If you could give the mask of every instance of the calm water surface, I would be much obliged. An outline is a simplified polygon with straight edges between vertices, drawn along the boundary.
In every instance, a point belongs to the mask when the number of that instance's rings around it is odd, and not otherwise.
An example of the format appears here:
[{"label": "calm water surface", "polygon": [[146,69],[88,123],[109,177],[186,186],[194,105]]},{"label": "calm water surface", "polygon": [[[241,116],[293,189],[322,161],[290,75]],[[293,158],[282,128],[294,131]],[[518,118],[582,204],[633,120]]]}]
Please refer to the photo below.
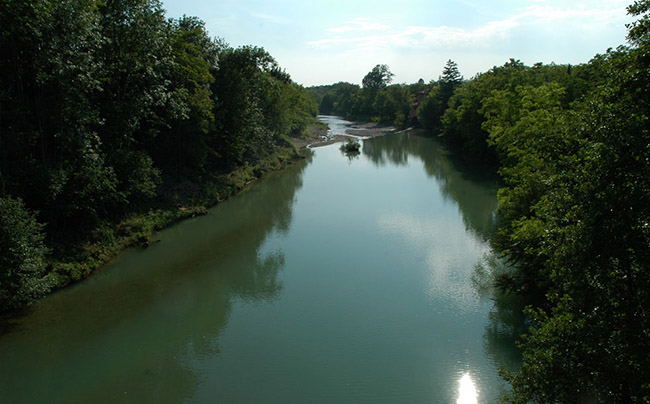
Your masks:
[{"label": "calm water surface", "polygon": [[247,192],[211,210],[209,215],[181,223],[154,236],[162,241],[145,250],[132,250],[88,280],[45,299],[0,337],[0,398],[8,403],[494,403],[507,387],[497,374],[499,365],[516,366],[518,357],[506,332],[502,332],[493,300],[477,287],[475,270],[491,258],[486,236],[493,226],[497,187],[494,180],[481,179],[460,170],[441,145],[409,133],[364,140],[361,156],[343,156],[336,145],[315,149],[308,159],[251,187]]}]

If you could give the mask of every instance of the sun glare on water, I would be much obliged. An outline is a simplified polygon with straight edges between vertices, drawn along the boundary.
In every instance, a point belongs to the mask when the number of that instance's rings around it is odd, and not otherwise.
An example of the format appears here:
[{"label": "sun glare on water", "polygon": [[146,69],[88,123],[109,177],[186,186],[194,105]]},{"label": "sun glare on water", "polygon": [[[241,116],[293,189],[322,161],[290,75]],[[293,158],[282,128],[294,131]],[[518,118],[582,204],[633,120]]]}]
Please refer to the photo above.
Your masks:
[{"label": "sun glare on water", "polygon": [[477,404],[477,391],[475,386],[469,374],[470,373],[465,373],[459,381],[459,393],[458,397],[457,404]]}]

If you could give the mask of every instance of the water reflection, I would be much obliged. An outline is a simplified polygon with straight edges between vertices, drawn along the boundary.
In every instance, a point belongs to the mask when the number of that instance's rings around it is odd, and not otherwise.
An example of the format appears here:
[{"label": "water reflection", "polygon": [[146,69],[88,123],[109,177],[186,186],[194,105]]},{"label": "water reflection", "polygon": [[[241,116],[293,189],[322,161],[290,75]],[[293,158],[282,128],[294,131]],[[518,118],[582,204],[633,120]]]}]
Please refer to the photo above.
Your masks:
[{"label": "water reflection", "polygon": [[[463,228],[463,223],[451,220],[443,220],[439,217],[425,217],[402,212],[387,212],[381,214],[378,219],[379,228],[384,232],[395,234],[407,241],[410,246],[427,253],[420,258],[429,267],[428,288],[427,292],[432,299],[443,297],[462,312],[475,311],[477,304],[476,292],[472,287],[468,287],[466,275],[470,268],[465,269],[459,266],[461,261],[457,257],[465,258],[473,255],[473,251],[482,250],[486,251],[488,247],[477,241],[475,237],[467,236]],[[439,230],[444,227],[444,231]]]},{"label": "water reflection", "polygon": [[384,136],[363,142],[362,150],[364,155],[368,157],[375,165],[382,167],[389,163],[394,165],[401,166],[408,164],[408,158],[410,154],[421,158],[420,150],[416,150],[409,140],[408,134],[403,133],[399,133],[388,136]]},{"label": "water reflection", "polygon": [[346,150],[342,148],[341,151],[341,155],[346,157],[347,158],[349,163],[356,159],[359,159],[361,152],[357,150]]},{"label": "water reflection", "polygon": [[[493,175],[471,170],[437,141],[410,133],[405,133],[373,139],[363,143],[363,152],[373,164],[382,167],[386,165],[405,166],[409,164],[409,158],[418,158],[423,162],[427,175],[434,178],[443,195],[456,203],[466,228],[486,242],[496,227],[494,212],[497,206],[495,195],[499,185],[498,179]],[[525,326],[521,312],[522,304],[515,296],[503,294],[491,287],[493,276],[501,271],[509,270],[486,244],[483,257],[474,270],[473,289],[483,301],[489,299],[495,302],[488,315],[489,321],[485,329],[483,337],[485,352],[498,367],[516,371],[521,362],[521,354],[514,346]],[[427,224],[423,216],[394,215],[381,217],[380,224],[383,229],[390,229],[403,235],[413,244],[430,243],[445,250],[473,250],[467,240],[458,238],[459,232],[448,228],[443,239],[426,230],[434,228],[433,224]],[[461,309],[471,308],[476,298],[466,287],[466,279],[457,276],[457,268],[451,268],[446,255],[432,249],[435,253],[425,257],[431,269],[430,289],[432,294],[445,296],[453,301]],[[468,373],[460,379],[460,389],[458,403],[477,402],[475,385]],[[506,387],[492,387],[498,392],[490,394],[497,397],[506,392]]]},{"label": "water reflection", "polygon": [[523,314],[523,309],[525,305],[525,299],[517,295],[501,291],[494,287],[493,279],[501,273],[513,270],[507,265],[495,253],[490,253],[485,256],[483,261],[476,266],[472,282],[475,289],[480,295],[489,297],[493,300],[494,304],[488,315],[489,321],[484,333],[484,342],[486,351],[501,368],[511,371],[518,371],[521,361],[521,352],[517,349],[512,349],[520,339],[526,328],[525,318]]},{"label": "water reflection", "polygon": [[274,232],[284,233],[290,229],[295,192],[302,187],[302,173],[307,162],[301,162],[281,175],[273,176],[236,199],[211,211],[208,216],[184,222],[157,235],[162,241],[145,250],[135,250],[128,253],[117,263],[79,285],[62,291],[42,301],[23,317],[14,320],[15,328],[0,337],[0,391],[6,402],[41,403],[178,403],[186,401],[202,381],[196,360],[220,355],[219,336],[228,323],[234,300],[265,301],[275,299],[284,287],[277,277],[285,264],[283,251],[258,252],[268,235]]},{"label": "water reflection", "polygon": [[494,213],[498,204],[495,197],[498,186],[498,178],[492,173],[469,169],[440,143],[434,139],[418,136],[414,131],[376,138],[363,142],[362,152],[376,165],[381,167],[388,163],[399,166],[407,165],[410,156],[421,159],[428,176],[435,178],[438,185],[445,198],[449,198],[458,203],[458,207],[463,219],[466,228],[486,240],[495,228],[495,218]]},{"label": "water reflection", "polygon": [[478,393],[473,381],[469,373],[465,373],[459,380],[459,390],[458,395],[457,404],[476,404],[478,399]]},{"label": "water reflection", "polygon": [[[478,297],[468,282],[474,266],[488,249],[479,235],[483,221],[471,212],[473,198],[490,199],[471,187],[468,178],[446,160],[443,153],[424,138],[424,151],[411,150],[406,138],[395,135],[364,142],[375,149],[376,163],[366,154],[348,166],[335,145],[315,150],[316,160],[304,173],[305,185],[298,196],[295,191],[302,186],[302,169],[291,168],[203,217],[161,233],[162,241],[146,250],[129,253],[120,263],[84,285],[45,302],[8,338],[0,338],[0,392],[6,402],[124,403],[239,402],[382,403],[407,402],[455,402],[459,397],[459,379],[470,367],[473,386],[483,402],[497,402],[500,382],[489,350],[499,346],[483,339],[492,302]],[[449,179],[432,180],[435,175],[450,175]],[[387,142],[385,149],[371,144]],[[387,167],[375,169],[381,160]]]}]

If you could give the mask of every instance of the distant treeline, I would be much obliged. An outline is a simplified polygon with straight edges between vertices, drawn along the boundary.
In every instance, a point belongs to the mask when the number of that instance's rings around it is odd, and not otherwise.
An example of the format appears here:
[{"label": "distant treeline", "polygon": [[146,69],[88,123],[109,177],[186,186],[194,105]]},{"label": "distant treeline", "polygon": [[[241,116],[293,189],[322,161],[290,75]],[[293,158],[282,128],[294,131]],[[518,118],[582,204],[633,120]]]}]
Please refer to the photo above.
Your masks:
[{"label": "distant treeline", "polygon": [[[594,57],[589,63],[578,65],[525,65],[515,60],[463,81],[454,62],[449,62],[439,80],[427,84],[367,86],[360,87],[345,83],[315,89],[322,113],[330,112],[348,117],[391,121],[392,117],[403,117],[407,107],[415,102],[418,90],[428,94],[417,110],[418,120],[428,132],[448,142],[474,164],[496,167],[506,184],[499,192],[500,229],[492,239],[492,245],[512,267],[494,274],[497,287],[524,296],[530,304],[527,313],[530,326],[522,341],[523,365],[518,373],[503,372],[513,390],[503,401],[515,403],[650,403],[650,17],[650,1],[642,0],[628,7],[628,12],[639,19],[628,26],[628,44]],[[392,112],[383,111],[384,99],[398,100]]]},{"label": "distant treeline", "polygon": [[202,21],[192,16],[168,20],[158,0],[4,0],[0,5],[0,311],[16,308],[39,297],[62,278],[78,278],[77,268],[59,265],[53,275],[51,261],[85,253],[77,247],[88,241],[100,243],[118,237],[129,229],[116,230],[114,225],[133,214],[182,201],[174,192],[180,183],[187,190],[206,186],[214,175],[254,164],[283,147],[290,147],[288,137],[297,135],[313,121],[318,109],[310,95],[289,76],[263,48],[249,46],[234,49],[222,40],[210,38]]},{"label": "distant treeline", "polygon": [[335,115],[342,116],[347,119],[359,121],[373,121],[401,127],[410,124],[410,113],[419,92],[426,92],[431,87],[421,80],[417,83],[408,85],[400,84],[390,85],[393,76],[387,65],[376,65],[363,79],[362,86],[345,82],[341,82],[331,85],[317,86],[307,88],[319,106],[319,113],[325,115]]}]

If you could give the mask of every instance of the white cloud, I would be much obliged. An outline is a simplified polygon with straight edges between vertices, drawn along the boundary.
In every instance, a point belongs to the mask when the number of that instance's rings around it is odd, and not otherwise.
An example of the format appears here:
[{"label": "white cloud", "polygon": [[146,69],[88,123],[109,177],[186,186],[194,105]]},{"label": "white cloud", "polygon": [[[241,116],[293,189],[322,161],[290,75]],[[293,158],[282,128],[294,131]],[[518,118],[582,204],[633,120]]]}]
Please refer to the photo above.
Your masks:
[{"label": "white cloud", "polygon": [[323,39],[307,42],[308,47],[321,48],[344,45],[360,50],[367,49],[384,49],[388,48],[421,50],[428,49],[435,49],[484,48],[496,45],[508,39],[516,39],[515,31],[527,30],[530,35],[539,35],[541,31],[563,30],[573,32],[578,36],[585,32],[602,30],[605,26],[622,25],[626,22],[625,8],[622,4],[624,0],[603,0],[589,6],[580,4],[569,7],[558,7],[549,5],[545,2],[537,0],[533,4],[518,10],[516,14],[508,18],[486,22],[477,28],[470,28],[447,26],[409,26],[399,29],[393,29],[386,25],[372,22],[365,17],[346,22],[344,26],[328,29],[327,32],[337,34]]},{"label": "white cloud", "polygon": [[259,19],[269,22],[277,24],[287,24],[291,23],[291,21],[285,18],[263,13],[252,13],[251,15],[256,18]]},{"label": "white cloud", "polygon": [[561,20],[572,19],[578,21],[586,21],[591,24],[595,24],[611,20],[612,14],[620,13],[621,7],[617,5],[616,9],[606,8],[587,8],[584,4],[580,4],[573,8],[559,8],[548,5],[541,5],[545,3],[531,5],[525,8],[524,12],[515,18],[524,20],[528,19],[529,22],[534,24],[539,23],[552,23]]}]

